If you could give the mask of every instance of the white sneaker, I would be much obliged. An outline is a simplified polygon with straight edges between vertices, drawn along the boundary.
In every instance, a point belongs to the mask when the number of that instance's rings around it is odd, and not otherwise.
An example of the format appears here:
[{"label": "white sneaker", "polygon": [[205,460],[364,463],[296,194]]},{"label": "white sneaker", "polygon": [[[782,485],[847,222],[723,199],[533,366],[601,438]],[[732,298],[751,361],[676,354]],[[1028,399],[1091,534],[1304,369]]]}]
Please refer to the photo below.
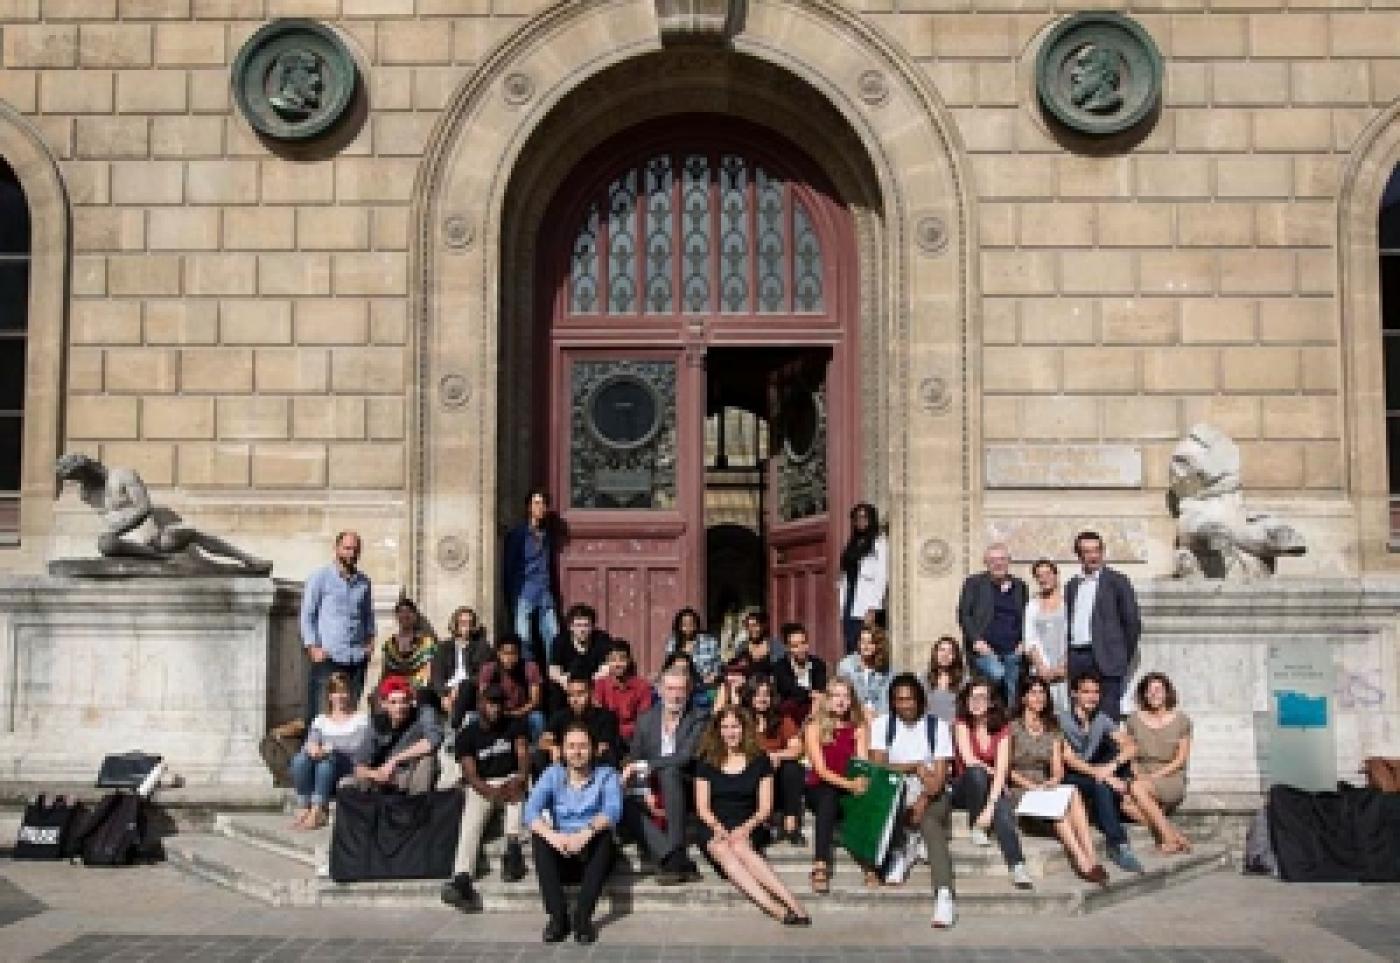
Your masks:
[{"label": "white sneaker", "polygon": [[1011,873],[1013,885],[1019,889],[1029,889],[1033,888],[1033,881],[1024,862],[1020,862],[1012,867]]},{"label": "white sneaker", "polygon": [[981,847],[986,847],[991,845],[991,840],[986,831],[975,826],[970,829],[969,838],[974,845]]},{"label": "white sneaker", "polygon": [[952,894],[948,888],[940,888],[937,892],[932,920],[932,927],[942,929],[951,928],[956,922],[956,911]]}]

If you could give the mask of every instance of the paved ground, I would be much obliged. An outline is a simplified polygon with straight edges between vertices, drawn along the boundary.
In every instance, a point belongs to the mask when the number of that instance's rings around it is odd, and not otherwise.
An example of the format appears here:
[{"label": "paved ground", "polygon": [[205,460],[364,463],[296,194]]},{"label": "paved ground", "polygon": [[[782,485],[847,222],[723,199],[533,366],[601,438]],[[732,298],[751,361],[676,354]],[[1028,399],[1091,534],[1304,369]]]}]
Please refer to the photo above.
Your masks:
[{"label": "paved ground", "polygon": [[924,916],[821,912],[820,902],[810,905],[817,924],[808,931],[787,930],[750,913],[718,927],[714,918],[698,912],[664,920],[651,913],[604,920],[602,939],[591,951],[570,943],[556,950],[538,944],[542,915],[461,915],[445,910],[273,909],[163,867],[106,870],[4,861],[0,861],[0,961],[48,960],[437,960],[613,959],[617,960],[804,959],[861,958],[868,963],[919,959],[1153,961],[1299,960],[1304,961],[1400,960],[1400,887],[1294,886],[1222,872],[1083,917],[964,918],[951,933],[933,932]]}]

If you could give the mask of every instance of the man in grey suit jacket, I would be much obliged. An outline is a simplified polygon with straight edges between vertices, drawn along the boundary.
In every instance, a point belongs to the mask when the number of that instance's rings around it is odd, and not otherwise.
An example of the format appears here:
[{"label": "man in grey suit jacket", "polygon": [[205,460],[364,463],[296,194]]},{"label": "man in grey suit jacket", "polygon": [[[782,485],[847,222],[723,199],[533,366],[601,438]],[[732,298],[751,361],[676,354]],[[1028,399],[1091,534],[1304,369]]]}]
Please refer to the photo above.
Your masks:
[{"label": "man in grey suit jacket", "polygon": [[[624,821],[634,837],[646,846],[658,866],[657,882],[664,886],[700,880],[697,866],[686,853],[686,824],[690,809],[690,770],[709,716],[689,703],[691,678],[688,669],[677,666],[667,670],[660,679],[660,700],[638,718],[627,761],[621,773],[627,795],[624,801]],[[654,790],[634,791],[637,787],[650,785],[653,776],[661,797],[658,804]],[[664,811],[666,830],[659,829],[652,817]]]},{"label": "man in grey suit jacket", "polygon": [[1121,703],[1125,682],[1141,636],[1140,611],[1133,586],[1125,575],[1104,565],[1104,542],[1097,532],[1083,531],[1076,536],[1074,546],[1082,567],[1082,572],[1071,578],[1065,590],[1069,645],[1067,665],[1070,681],[1090,670],[1096,670],[1102,679],[1101,708],[1117,722],[1122,718]]}]

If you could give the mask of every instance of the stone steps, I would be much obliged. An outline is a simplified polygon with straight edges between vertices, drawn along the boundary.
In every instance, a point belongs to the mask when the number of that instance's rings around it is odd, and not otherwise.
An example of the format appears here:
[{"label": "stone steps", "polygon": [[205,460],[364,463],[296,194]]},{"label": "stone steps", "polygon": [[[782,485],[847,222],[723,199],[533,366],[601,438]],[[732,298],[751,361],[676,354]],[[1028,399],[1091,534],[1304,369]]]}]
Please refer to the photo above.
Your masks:
[{"label": "stone steps", "polygon": [[[439,898],[440,880],[339,884],[325,877],[327,830],[307,834],[288,829],[283,813],[223,813],[216,815],[213,832],[180,834],[165,840],[169,863],[194,875],[272,905],[298,907],[339,906],[443,908]],[[969,915],[1080,914],[1214,870],[1230,861],[1224,845],[1203,842],[1191,856],[1163,858],[1142,844],[1137,847],[1149,871],[1139,876],[1114,871],[1108,888],[1088,886],[1069,873],[1055,841],[1026,837],[1027,858],[1038,880],[1034,891],[1015,891],[995,849],[978,850],[963,839],[953,840],[960,912]],[[772,862],[781,877],[820,912],[904,908],[921,916],[931,910],[926,867],[917,866],[905,886],[870,890],[864,888],[859,867],[839,853],[830,895],[812,896],[807,879],[811,851],[780,845],[770,850]],[[702,882],[676,887],[660,887],[629,846],[610,880],[599,912],[689,909],[698,910],[746,902],[701,859]],[[506,885],[496,875],[502,840],[488,841],[485,854],[491,871],[477,882],[484,911],[539,912],[539,896],[532,878]]]}]

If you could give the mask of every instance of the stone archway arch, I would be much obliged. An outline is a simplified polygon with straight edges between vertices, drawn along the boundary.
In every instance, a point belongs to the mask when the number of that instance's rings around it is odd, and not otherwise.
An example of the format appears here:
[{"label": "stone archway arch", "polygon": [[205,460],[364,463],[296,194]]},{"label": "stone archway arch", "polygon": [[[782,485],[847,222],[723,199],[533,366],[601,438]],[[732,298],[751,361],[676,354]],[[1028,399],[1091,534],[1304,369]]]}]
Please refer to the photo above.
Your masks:
[{"label": "stone archway arch", "polygon": [[52,524],[55,487],[54,467],[63,435],[63,382],[69,278],[70,210],[68,195],[56,161],[40,135],[20,113],[8,104],[0,101],[0,154],[17,176],[30,212],[30,265],[26,349],[25,414],[22,440],[20,510],[20,551],[30,567],[43,561]]},{"label": "stone archway arch", "polygon": [[[860,224],[872,256],[863,259],[861,282],[886,355],[877,397],[879,492],[890,501],[892,629],[904,645],[925,642],[944,631],[980,514],[978,386],[973,216],[969,176],[951,119],[925,75],[887,36],[832,0],[750,0],[745,21],[729,43],[730,55],[785,73],[817,93],[842,122],[872,174],[865,199],[878,213]],[[529,244],[529,227],[510,223],[507,197],[533,134],[558,114],[572,91],[621,64],[663,52],[655,7],[645,0],[555,4],[521,27],[491,54],[452,99],[430,143],[419,177],[415,215],[415,336],[417,401],[412,432],[413,538],[410,584],[426,604],[445,608],[465,598],[490,606],[497,581],[495,551],[500,528],[514,513],[502,498],[495,435],[512,400],[503,357],[518,371],[524,360],[502,350],[514,298],[506,270]],[[863,190],[855,173],[839,171],[857,195]],[[678,62],[698,54],[682,48],[664,53]],[[745,109],[731,96],[726,109]]]},{"label": "stone archway arch", "polygon": [[1359,570],[1364,571],[1400,570],[1400,559],[1390,553],[1390,510],[1382,339],[1378,222],[1381,198],[1389,178],[1400,165],[1400,100],[1376,117],[1358,139],[1342,176],[1338,204],[1339,300],[1348,484],[1356,513]]}]

